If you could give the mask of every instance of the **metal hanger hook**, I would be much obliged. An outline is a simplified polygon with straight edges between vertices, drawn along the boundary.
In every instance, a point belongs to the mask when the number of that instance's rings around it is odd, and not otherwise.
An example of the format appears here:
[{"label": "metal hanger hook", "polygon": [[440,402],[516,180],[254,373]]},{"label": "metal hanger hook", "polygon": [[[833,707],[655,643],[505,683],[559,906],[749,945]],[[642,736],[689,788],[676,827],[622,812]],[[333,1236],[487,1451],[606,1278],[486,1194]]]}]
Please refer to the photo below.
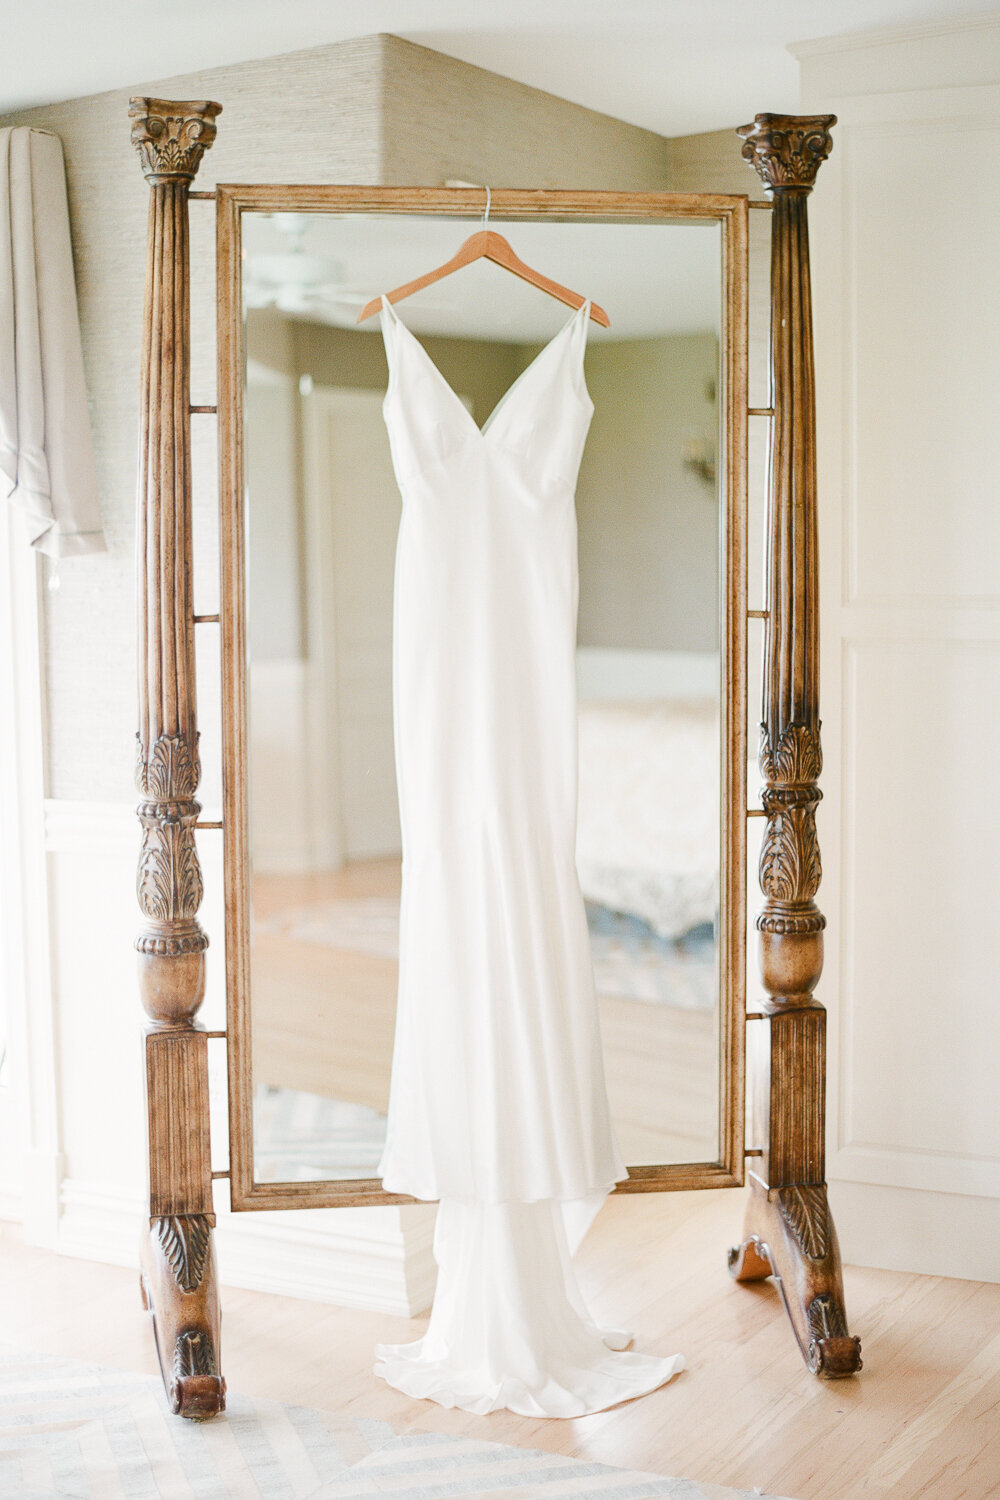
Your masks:
[{"label": "metal hanger hook", "polygon": [[482,222],[484,226],[488,225],[490,213],[491,201],[491,189],[487,184],[485,187],[486,196],[486,200]]}]

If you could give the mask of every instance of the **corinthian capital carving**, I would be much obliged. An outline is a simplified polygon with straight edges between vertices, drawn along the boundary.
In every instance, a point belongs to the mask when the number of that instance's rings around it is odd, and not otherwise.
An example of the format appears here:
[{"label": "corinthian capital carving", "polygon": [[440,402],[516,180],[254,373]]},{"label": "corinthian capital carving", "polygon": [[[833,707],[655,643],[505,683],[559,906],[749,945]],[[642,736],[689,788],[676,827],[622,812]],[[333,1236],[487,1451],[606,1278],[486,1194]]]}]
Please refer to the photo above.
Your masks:
[{"label": "corinthian capital carving", "polygon": [[144,176],[152,183],[194,179],[204,153],[212,144],[216,135],[215,117],[221,112],[222,106],[211,101],[174,101],[143,97],[130,99],[129,113],[133,122],[131,138],[139,153]]},{"label": "corinthian capital carving", "polygon": [[819,167],[833,149],[830,128],[837,122],[834,115],[807,117],[788,116],[765,113],[757,115],[753,123],[739,128],[737,132],[744,140],[742,155],[755,168],[769,197],[775,191],[807,193],[812,189]]}]

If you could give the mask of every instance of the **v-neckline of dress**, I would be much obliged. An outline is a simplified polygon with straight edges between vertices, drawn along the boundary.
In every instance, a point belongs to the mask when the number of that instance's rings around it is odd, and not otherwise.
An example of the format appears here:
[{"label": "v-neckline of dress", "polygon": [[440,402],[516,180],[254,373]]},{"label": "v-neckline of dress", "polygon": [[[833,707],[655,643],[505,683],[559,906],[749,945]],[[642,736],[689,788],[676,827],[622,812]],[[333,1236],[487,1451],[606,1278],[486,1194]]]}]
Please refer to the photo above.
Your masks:
[{"label": "v-neckline of dress", "polygon": [[542,347],[501,396],[481,427],[475,420],[473,416],[419,339],[399,316],[384,293],[381,298],[383,312],[388,312],[395,326],[402,329],[420,353],[472,430],[479,437],[485,439],[494,421],[507,404],[510,397],[540,361],[573,326],[582,313],[589,315],[590,299],[586,299],[570,316],[563,325]]}]

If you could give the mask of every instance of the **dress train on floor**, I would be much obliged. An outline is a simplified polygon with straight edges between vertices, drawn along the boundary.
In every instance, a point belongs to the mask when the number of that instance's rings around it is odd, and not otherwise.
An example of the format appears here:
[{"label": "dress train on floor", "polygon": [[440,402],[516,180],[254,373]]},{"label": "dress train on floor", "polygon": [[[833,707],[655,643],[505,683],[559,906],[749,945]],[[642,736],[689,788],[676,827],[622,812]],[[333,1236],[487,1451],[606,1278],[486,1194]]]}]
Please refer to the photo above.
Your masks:
[{"label": "dress train on floor", "polygon": [[431,1315],[425,1336],[409,1344],[377,1346],[375,1373],[404,1394],[482,1415],[503,1408],[525,1416],[571,1418],[596,1412],[658,1388],[686,1366],[682,1355],[656,1357],[627,1350],[632,1334],[597,1327],[579,1290],[566,1222],[585,1225],[593,1209],[555,1201],[493,1203],[444,1200],[439,1207],[433,1247],[440,1272]]}]

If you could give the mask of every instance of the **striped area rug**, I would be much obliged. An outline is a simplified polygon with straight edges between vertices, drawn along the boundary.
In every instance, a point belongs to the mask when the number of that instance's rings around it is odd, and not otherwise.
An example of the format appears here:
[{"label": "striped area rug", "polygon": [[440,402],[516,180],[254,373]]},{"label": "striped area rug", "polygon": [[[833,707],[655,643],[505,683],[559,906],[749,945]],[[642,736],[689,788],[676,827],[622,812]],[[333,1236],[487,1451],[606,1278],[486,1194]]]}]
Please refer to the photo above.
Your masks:
[{"label": "striped area rug", "polygon": [[15,1500],[102,1500],[304,1500],[396,1434],[385,1422],[354,1418],[228,1393],[226,1418],[202,1423],[177,1418],[168,1410],[160,1379],[81,1362],[25,1354],[5,1346],[0,1349],[0,1496]]},{"label": "striped area rug", "polygon": [[606,1466],[545,1452],[434,1434],[404,1434],[385,1444],[316,1492],[310,1500],[363,1500],[367,1497],[394,1497],[398,1500],[473,1500],[494,1496],[510,1500],[668,1500],[781,1500],[758,1489],[742,1490]]},{"label": "striped area rug", "polygon": [[473,1500],[493,1496],[517,1500],[780,1500],[756,1490],[741,1490],[614,1468],[539,1451],[423,1432],[396,1434],[388,1423],[229,1394],[226,1417],[203,1423],[186,1421],[169,1414],[159,1379],[81,1362],[31,1355],[0,1345],[0,1496],[21,1500],[344,1500],[390,1496],[402,1500]]}]

